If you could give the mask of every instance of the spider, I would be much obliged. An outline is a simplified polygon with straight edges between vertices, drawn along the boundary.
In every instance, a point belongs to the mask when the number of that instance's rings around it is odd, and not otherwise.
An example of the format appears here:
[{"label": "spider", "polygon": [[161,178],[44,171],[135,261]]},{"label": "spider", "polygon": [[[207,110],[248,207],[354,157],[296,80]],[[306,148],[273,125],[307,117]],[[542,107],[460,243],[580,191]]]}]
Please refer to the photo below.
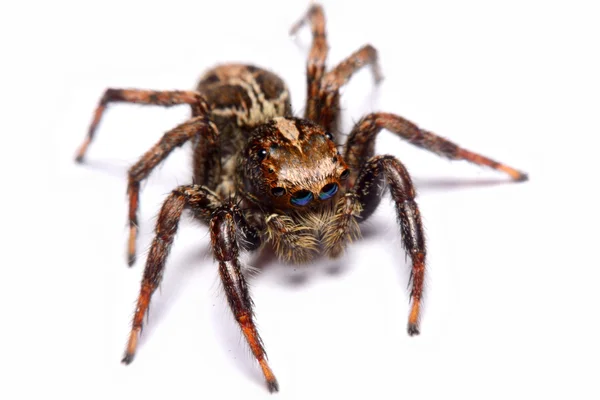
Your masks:
[{"label": "spider", "polygon": [[526,174],[496,161],[465,149],[394,114],[378,112],[366,115],[355,124],[340,153],[337,140],[340,90],[361,67],[370,66],[377,83],[381,78],[376,49],[367,44],[327,72],[325,63],[328,49],[323,8],[313,4],[291,30],[292,35],[307,23],[312,31],[312,43],[307,65],[307,97],[304,118],[293,117],[288,88],[277,75],[252,65],[224,64],[208,70],[201,78],[195,91],[158,91],[131,89],[107,89],[97,107],[86,138],[78,151],[76,161],[82,162],[103,114],[110,103],[120,102],[170,106],[185,104],[191,106],[192,118],[168,132],[128,170],[129,222],[128,265],[135,263],[140,183],[177,147],[191,140],[193,149],[193,184],[176,187],[166,199],[158,216],[154,237],[147,259],[128,342],[122,362],[128,364],[133,360],[142,326],[153,293],[160,284],[166,261],[183,211],[187,210],[209,228],[212,250],[231,311],[261,368],[269,390],[278,391],[278,383],[267,362],[265,351],[254,322],[253,305],[239,259],[240,251],[259,251],[265,243],[271,245],[278,257],[290,263],[306,263],[321,253],[331,258],[339,257],[349,243],[360,236],[359,222],[369,219],[380,202],[383,184],[388,187],[395,206],[404,248],[411,260],[411,305],[407,328],[409,336],[419,334],[420,311],[426,262],[426,250],[422,224],[412,181],[404,165],[392,155],[373,155],[377,134],[384,129],[416,146],[453,160],[464,160],[508,174],[515,181],[527,180]]}]

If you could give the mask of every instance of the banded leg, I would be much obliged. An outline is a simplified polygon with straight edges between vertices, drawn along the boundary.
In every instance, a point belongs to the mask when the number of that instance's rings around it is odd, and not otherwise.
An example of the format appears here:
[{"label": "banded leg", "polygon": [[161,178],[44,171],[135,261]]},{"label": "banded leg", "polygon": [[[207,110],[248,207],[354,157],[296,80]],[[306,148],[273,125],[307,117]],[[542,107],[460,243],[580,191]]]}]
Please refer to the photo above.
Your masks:
[{"label": "banded leg", "polygon": [[370,45],[365,45],[340,63],[325,75],[322,81],[319,93],[318,108],[318,118],[316,121],[330,132],[336,132],[338,123],[340,107],[339,105],[340,99],[339,89],[348,82],[352,75],[365,66],[369,65],[372,70],[374,80],[376,84],[383,79],[378,61],[377,49]]},{"label": "banded leg", "polygon": [[396,134],[401,138],[416,146],[453,160],[464,160],[482,166],[486,166],[507,174],[515,181],[525,181],[529,178],[525,173],[481,155],[462,148],[448,140],[420,128],[413,123],[397,115],[386,113],[373,113],[362,118],[354,127],[345,143],[344,156],[352,172],[350,178],[351,184],[356,179],[358,170],[374,153],[375,138],[382,129],[386,129]]},{"label": "banded leg", "polygon": [[159,214],[155,230],[156,234],[149,252],[141,284],[141,288],[134,315],[128,343],[122,362],[128,364],[134,359],[139,336],[142,330],[144,316],[147,312],[152,295],[161,282],[167,257],[174,239],[182,212],[186,208],[191,209],[196,217],[208,221],[213,212],[222,204],[219,198],[211,191],[201,186],[193,185],[176,188],[166,199]]},{"label": "banded leg", "polygon": [[290,30],[290,34],[295,34],[305,23],[310,23],[313,39],[307,63],[307,96],[305,114],[305,118],[313,121],[318,122],[319,110],[319,95],[322,79],[325,73],[326,65],[326,59],[328,51],[328,46],[326,36],[325,19],[322,7],[317,4],[313,4],[306,13]]},{"label": "banded leg", "polygon": [[197,136],[203,144],[202,148],[205,155],[203,162],[203,170],[209,173],[206,181],[201,183],[211,188],[216,187],[221,168],[218,131],[216,127],[204,114],[193,118],[176,127],[167,133],[128,170],[129,221],[128,260],[130,266],[135,263],[136,255],[136,241],[138,229],[137,213],[139,206],[139,193],[141,181],[147,178],[154,168],[168,156],[176,147],[180,147],[189,140]]},{"label": "banded leg", "polygon": [[166,107],[182,104],[189,104],[192,108],[192,116],[205,115],[209,110],[207,103],[198,92],[190,91],[157,91],[133,89],[115,89],[109,88],[104,93],[96,109],[85,140],[78,150],[76,157],[76,162],[82,162],[89,146],[93,139],[99,123],[109,103],[119,102],[166,106]]},{"label": "banded leg", "polygon": [[210,224],[210,231],[214,257],[219,263],[219,273],[231,310],[243,333],[250,347],[253,354],[259,363],[267,383],[268,389],[272,392],[278,391],[278,383],[267,362],[264,348],[253,319],[253,305],[245,279],[242,274],[238,256],[239,252],[238,239],[240,234],[236,233],[242,219],[242,225],[247,225],[240,211],[235,206],[225,205],[214,211]]},{"label": "banded leg", "polygon": [[350,239],[358,234],[358,230],[356,218],[364,220],[370,216],[378,205],[383,194],[382,185],[386,182],[396,206],[397,217],[402,236],[404,249],[410,256],[412,262],[411,277],[412,284],[411,295],[411,308],[407,329],[410,336],[419,334],[419,327],[420,307],[423,290],[426,254],[424,233],[418,207],[415,201],[416,194],[410,177],[404,166],[394,156],[376,156],[368,160],[361,169],[354,186],[351,191],[338,201],[337,212],[332,224],[328,228],[329,236],[325,238],[326,252],[331,256],[337,256],[343,249]]}]

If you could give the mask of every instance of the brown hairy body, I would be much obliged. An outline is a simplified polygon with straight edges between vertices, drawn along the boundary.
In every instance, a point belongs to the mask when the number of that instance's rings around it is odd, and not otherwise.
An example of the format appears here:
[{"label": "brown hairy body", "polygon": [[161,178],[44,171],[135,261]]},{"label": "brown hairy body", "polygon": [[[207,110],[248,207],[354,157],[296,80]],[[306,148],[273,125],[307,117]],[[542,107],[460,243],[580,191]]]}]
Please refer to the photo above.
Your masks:
[{"label": "brown hairy body", "polygon": [[526,174],[493,160],[465,149],[394,114],[372,113],[357,122],[340,151],[337,136],[337,123],[339,116],[339,89],[363,66],[371,66],[376,82],[380,80],[376,49],[367,44],[328,72],[325,66],[327,51],[324,14],[321,7],[315,4],[292,29],[293,33],[306,22],[312,27],[313,41],[307,65],[307,102],[303,119],[292,116],[289,92],[284,82],[273,73],[251,65],[227,64],[210,69],[201,78],[195,91],[158,91],[130,89],[108,89],[100,101],[86,138],[77,155],[77,161],[81,162],[95,134],[99,122],[109,103],[126,102],[167,106],[189,104],[192,112],[191,118],[168,132],[130,168],[128,181],[130,237],[128,243],[128,259],[130,266],[135,262],[140,184],[173,149],[191,140],[193,147],[193,184],[177,187],[166,199],[159,214],[153,242],[147,260],[128,345],[122,361],[127,364],[133,360],[142,326],[153,293],[160,283],[167,257],[175,236],[181,215],[185,209],[209,227],[214,258],[219,263],[219,273],[232,312],[263,371],[269,390],[278,391],[278,384],[266,360],[266,354],[254,323],[253,306],[239,260],[240,251],[256,251],[269,244],[281,259],[294,263],[305,263],[320,254],[333,258],[339,257],[350,242],[360,236],[359,223],[369,218],[380,202],[384,187],[388,189],[394,202],[403,245],[411,260],[411,306],[407,329],[410,335],[418,334],[421,303],[426,262],[425,238],[411,178],[403,164],[393,156],[374,154],[375,139],[381,130],[386,129],[412,144],[447,158],[466,161],[499,170],[517,181],[527,180]]}]

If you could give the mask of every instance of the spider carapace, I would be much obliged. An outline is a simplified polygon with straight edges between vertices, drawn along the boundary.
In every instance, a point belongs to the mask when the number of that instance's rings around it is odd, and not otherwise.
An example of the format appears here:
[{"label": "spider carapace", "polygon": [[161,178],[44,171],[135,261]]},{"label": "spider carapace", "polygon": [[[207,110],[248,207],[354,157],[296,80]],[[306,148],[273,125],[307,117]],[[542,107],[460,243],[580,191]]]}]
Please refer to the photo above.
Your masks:
[{"label": "spider carapace", "polygon": [[240,251],[257,251],[265,244],[270,244],[281,259],[293,263],[304,263],[321,254],[334,258],[340,256],[347,244],[360,235],[359,223],[367,219],[380,203],[383,184],[388,188],[395,205],[404,247],[411,260],[411,306],[407,328],[409,335],[418,334],[426,257],[425,240],[414,188],[407,170],[397,158],[389,155],[374,155],[374,146],[378,133],[385,129],[416,146],[454,160],[464,160],[501,171],[518,181],[527,180],[526,174],[495,161],[464,149],[394,114],[373,112],[359,120],[348,136],[340,153],[338,146],[339,89],[363,66],[370,66],[377,82],[380,78],[376,49],[369,45],[364,46],[329,71],[324,67],[327,51],[324,14],[320,5],[312,5],[302,19],[291,29],[293,34],[306,22],[312,27],[312,44],[307,65],[307,99],[304,118],[293,118],[289,92],[284,82],[275,74],[250,65],[228,64],[213,68],[203,75],[195,91],[156,91],[129,89],[107,89],[97,108],[86,139],[77,155],[77,161],[82,161],[108,103],[123,102],[169,106],[187,103],[192,109],[192,118],[166,133],[128,172],[129,222],[128,260],[130,265],[135,262],[138,206],[140,184],[173,149],[191,140],[193,149],[193,184],[177,187],[166,199],[158,216],[154,238],[147,259],[130,335],[123,362],[129,364],[134,356],[144,317],[152,295],[160,283],[166,261],[182,212],[186,210],[209,227],[212,249],[230,308],[262,370],[270,391],[278,391],[278,384],[267,362],[265,352],[253,320],[253,306],[239,260]]}]

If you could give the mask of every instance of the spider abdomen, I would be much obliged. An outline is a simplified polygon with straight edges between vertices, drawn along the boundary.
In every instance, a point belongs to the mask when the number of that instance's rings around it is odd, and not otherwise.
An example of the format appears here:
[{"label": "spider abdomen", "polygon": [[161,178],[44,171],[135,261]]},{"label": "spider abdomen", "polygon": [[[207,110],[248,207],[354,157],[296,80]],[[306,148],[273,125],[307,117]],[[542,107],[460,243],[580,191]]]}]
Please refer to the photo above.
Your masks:
[{"label": "spider abdomen", "polygon": [[224,64],[213,68],[205,72],[198,84],[197,89],[207,100],[212,107],[212,117],[217,125],[232,123],[242,127],[253,127],[279,116],[291,115],[291,108],[289,91],[283,80],[273,73],[255,66],[238,64]]},{"label": "spider abdomen", "polygon": [[216,126],[219,132],[221,176],[218,186],[206,178],[208,171],[205,150],[207,146],[201,140],[194,142],[194,176],[195,182],[205,185],[215,190],[222,195],[229,195],[234,192],[233,177],[235,161],[234,157],[245,144],[253,128],[277,117],[288,116],[292,114],[289,91],[283,80],[273,73],[251,65],[235,64],[223,64],[210,69],[201,76],[197,89],[211,106],[211,120]]}]

